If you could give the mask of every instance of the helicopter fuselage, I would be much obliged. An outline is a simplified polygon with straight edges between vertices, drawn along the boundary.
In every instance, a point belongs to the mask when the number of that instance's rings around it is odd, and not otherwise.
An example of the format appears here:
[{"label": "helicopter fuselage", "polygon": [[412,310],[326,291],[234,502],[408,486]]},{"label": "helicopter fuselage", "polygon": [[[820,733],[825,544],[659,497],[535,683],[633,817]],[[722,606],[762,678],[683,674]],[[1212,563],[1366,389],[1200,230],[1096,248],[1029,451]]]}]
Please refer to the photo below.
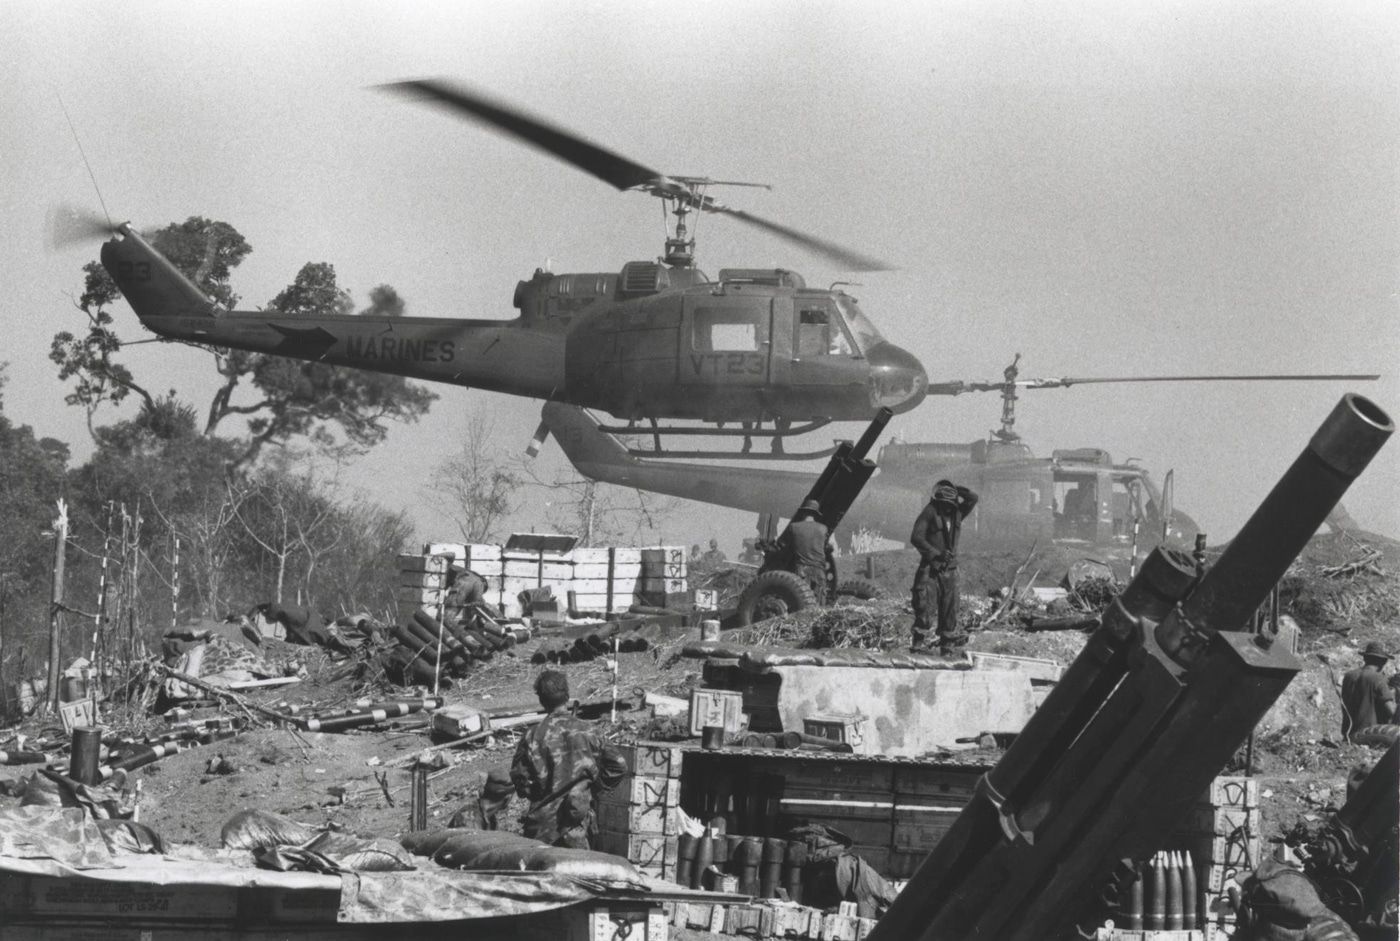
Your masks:
[{"label": "helicopter fuselage", "polygon": [[555,275],[540,271],[516,287],[515,304],[521,315],[509,320],[341,315],[281,316],[275,311],[228,311],[213,305],[186,277],[125,225],[121,236],[103,244],[102,262],[145,326],[163,337],[556,401],[607,412],[620,418],[742,423],[767,421],[868,420],[882,405],[904,413],[927,395],[927,376],[917,358],[885,340],[845,292],[808,289],[797,274],[781,270],[724,270],[715,282],[696,269],[633,261],[617,273]]},{"label": "helicopter fuselage", "polygon": [[[844,517],[837,535],[843,540],[860,531],[903,542],[916,516],[928,499],[933,483],[943,477],[973,488],[982,497],[972,515],[964,521],[962,535],[968,547],[1024,546],[1037,542],[1096,548],[1167,545],[1189,549],[1198,530],[1195,521],[1172,506],[1144,469],[1134,464],[1115,464],[1106,452],[1096,449],[1060,450],[1048,458],[1036,458],[1024,444],[989,440],[963,444],[886,444],[879,453],[877,470]],[[584,411],[549,402],[541,417],[577,470],[589,479],[777,517],[789,517],[811,488],[817,476],[810,472],[645,459],[634,456],[616,436],[603,433],[595,419]]]}]

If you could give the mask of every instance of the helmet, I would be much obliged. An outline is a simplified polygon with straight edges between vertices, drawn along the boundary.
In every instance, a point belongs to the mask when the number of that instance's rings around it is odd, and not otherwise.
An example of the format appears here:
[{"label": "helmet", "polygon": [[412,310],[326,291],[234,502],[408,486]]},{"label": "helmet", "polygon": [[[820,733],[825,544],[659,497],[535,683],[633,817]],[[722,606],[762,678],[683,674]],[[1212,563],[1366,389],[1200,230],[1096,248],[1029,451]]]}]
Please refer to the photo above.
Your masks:
[{"label": "helmet", "polygon": [[944,480],[940,480],[935,486],[931,498],[934,502],[956,504],[959,496],[957,489],[950,481]]}]

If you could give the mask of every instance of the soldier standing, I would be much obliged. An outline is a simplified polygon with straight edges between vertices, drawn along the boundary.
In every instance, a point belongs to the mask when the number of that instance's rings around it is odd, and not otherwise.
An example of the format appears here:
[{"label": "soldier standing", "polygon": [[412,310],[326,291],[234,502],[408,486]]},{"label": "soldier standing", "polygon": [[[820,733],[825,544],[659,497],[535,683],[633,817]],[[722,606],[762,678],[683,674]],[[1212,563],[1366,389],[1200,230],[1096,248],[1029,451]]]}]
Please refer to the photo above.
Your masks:
[{"label": "soldier standing", "polygon": [[956,486],[947,480],[941,480],[935,485],[930,501],[916,520],[910,538],[911,544],[919,551],[921,560],[915,575],[912,592],[914,616],[912,652],[927,652],[933,649],[929,639],[930,617],[935,615],[940,652],[947,653],[966,642],[968,636],[958,629],[957,547],[962,521],[976,505],[979,497],[966,487]]},{"label": "soldier standing", "polygon": [[520,739],[509,774],[517,794],[531,802],[522,817],[523,834],[555,846],[589,849],[596,829],[593,806],[595,794],[616,787],[627,771],[621,753],[594,730],[591,724],[568,713],[569,696],[567,677],[561,671],[546,670],[538,676],[534,688],[548,716]]},{"label": "soldier standing", "polygon": [[1348,738],[1372,726],[1394,723],[1396,716],[1395,692],[1386,682],[1383,672],[1391,654],[1378,641],[1370,641],[1363,650],[1363,665],[1345,674],[1342,683],[1341,697],[1343,709],[1343,735]]},{"label": "soldier standing", "polygon": [[806,500],[801,506],[794,520],[779,538],[778,545],[789,565],[789,569],[807,581],[819,603],[827,603],[827,590],[826,567],[829,531],[820,518],[820,503],[815,500]]}]

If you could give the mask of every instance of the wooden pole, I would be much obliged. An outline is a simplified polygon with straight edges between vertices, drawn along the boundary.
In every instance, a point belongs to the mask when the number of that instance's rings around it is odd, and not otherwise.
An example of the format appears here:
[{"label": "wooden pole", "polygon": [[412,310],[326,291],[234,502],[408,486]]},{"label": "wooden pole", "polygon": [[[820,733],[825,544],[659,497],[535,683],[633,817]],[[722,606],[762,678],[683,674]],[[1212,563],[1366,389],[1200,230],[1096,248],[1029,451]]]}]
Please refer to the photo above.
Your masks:
[{"label": "wooden pole", "polygon": [[177,534],[173,539],[172,582],[172,616],[171,627],[172,631],[178,628],[179,570],[180,542]]},{"label": "wooden pole", "polygon": [[55,549],[50,614],[48,688],[46,700],[50,711],[57,714],[60,701],[60,665],[63,592],[68,521],[66,503],[60,499],[57,503],[57,516],[54,522]]}]

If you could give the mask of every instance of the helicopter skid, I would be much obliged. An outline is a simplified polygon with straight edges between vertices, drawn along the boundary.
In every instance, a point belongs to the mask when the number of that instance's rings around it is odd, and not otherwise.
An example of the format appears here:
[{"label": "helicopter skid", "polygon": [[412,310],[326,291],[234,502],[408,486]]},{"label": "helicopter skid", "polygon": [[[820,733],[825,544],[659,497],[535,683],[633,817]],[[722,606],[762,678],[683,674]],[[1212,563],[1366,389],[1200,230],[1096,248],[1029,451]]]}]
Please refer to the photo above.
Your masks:
[{"label": "helicopter skid", "polygon": [[742,424],[736,428],[677,426],[654,426],[643,428],[635,425],[625,426],[601,426],[597,429],[604,433],[620,435],[650,435],[722,436],[729,437],[754,438],[758,437],[771,438],[789,437],[805,434],[819,429],[830,423],[831,419],[816,419],[805,424],[783,428],[761,429],[756,426],[745,428]]},{"label": "helicopter skid", "polygon": [[835,446],[821,450],[806,452],[769,452],[747,451],[740,452],[726,451],[668,451],[633,448],[626,449],[631,457],[646,458],[717,460],[735,459],[747,461],[797,461],[817,459],[830,457],[836,450]]}]

